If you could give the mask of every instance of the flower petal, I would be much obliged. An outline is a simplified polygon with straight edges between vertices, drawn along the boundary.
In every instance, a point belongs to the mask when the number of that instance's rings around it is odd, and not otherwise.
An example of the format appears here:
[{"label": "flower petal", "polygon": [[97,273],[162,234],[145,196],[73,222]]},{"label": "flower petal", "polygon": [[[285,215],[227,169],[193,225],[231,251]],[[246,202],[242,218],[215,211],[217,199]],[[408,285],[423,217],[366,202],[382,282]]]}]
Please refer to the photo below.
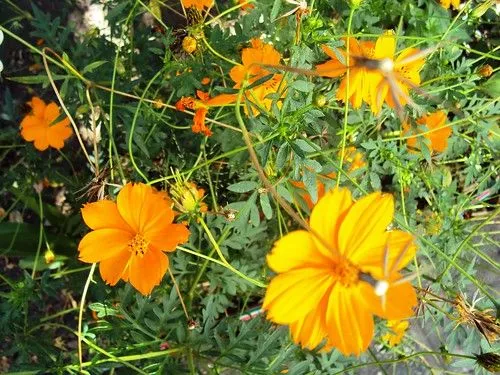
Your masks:
[{"label": "flower petal", "polygon": [[44,101],[38,97],[32,97],[32,99],[28,104],[32,109],[33,115],[38,118],[43,119],[46,106],[46,105]]},{"label": "flower petal", "polygon": [[59,107],[54,102],[50,102],[45,108],[44,113],[44,118],[47,124],[51,125],[55,120],[59,117],[60,113]]},{"label": "flower petal", "polygon": [[294,342],[306,348],[313,350],[320,344],[327,335],[327,330],[324,322],[324,318],[327,307],[328,297],[328,293],[326,293],[324,297],[315,309],[313,310],[303,318],[294,323],[290,324],[290,331]]},{"label": "flower petal", "polygon": [[100,229],[91,232],[85,235],[80,242],[78,247],[79,253],[79,259],[84,262],[90,263],[94,263],[117,256],[122,252],[128,252],[127,248],[128,242],[134,237],[131,233],[127,231],[116,229]]},{"label": "flower petal", "polygon": [[118,255],[108,259],[101,261],[99,265],[100,274],[103,280],[109,285],[114,286],[126,273],[129,274],[127,269],[129,260],[130,260],[131,256],[130,252],[124,251],[118,254]]},{"label": "flower petal", "polygon": [[190,234],[190,232],[185,225],[179,224],[167,224],[169,225],[159,226],[146,232],[145,232],[144,236],[152,245],[160,250],[165,251],[174,251],[176,247],[180,244],[187,242]]},{"label": "flower petal", "polygon": [[374,58],[377,59],[389,58],[392,60],[394,57],[396,49],[396,41],[393,30],[386,31],[382,36],[377,39],[375,46],[374,54]]},{"label": "flower petal", "polygon": [[133,256],[129,268],[129,281],[138,291],[144,295],[149,295],[155,286],[160,284],[161,281],[167,270],[169,263],[168,257],[161,251],[150,246],[149,250],[145,253],[143,257]]},{"label": "flower petal", "polygon": [[47,133],[48,131],[48,138],[50,146],[55,147],[53,148],[59,149],[64,146],[64,141],[69,138],[72,134],[72,129],[64,124],[66,123],[62,121],[57,124],[49,127]]},{"label": "flower petal", "polygon": [[[374,236],[368,245],[366,251],[359,251],[353,254],[350,258],[351,262],[358,265],[363,272],[369,273],[376,279],[384,279],[394,272],[399,270],[406,266],[415,255],[416,249],[413,236],[409,233],[397,230]],[[385,257],[389,258],[386,261]],[[386,269],[383,268],[387,265]]]},{"label": "flower petal", "polygon": [[142,233],[146,236],[149,232],[161,230],[172,223],[174,218],[174,213],[171,207],[172,202],[166,193],[155,190],[157,189],[149,188],[146,192],[142,200],[142,206],[140,212],[139,224],[140,228],[140,233]]},{"label": "flower petal", "polygon": [[394,204],[392,195],[384,194],[377,192],[369,195],[359,200],[351,206],[340,226],[339,232],[338,249],[348,259],[354,258],[358,259],[364,255],[370,248],[373,242],[380,243],[381,239],[379,237],[383,236],[386,229],[393,219],[394,209]]},{"label": "flower petal", "polygon": [[354,295],[360,291],[356,289],[352,290],[337,283],[331,291],[326,314],[326,325],[329,335],[328,345],[334,346],[345,355],[353,354],[358,355],[367,348],[370,343],[373,336],[374,326],[372,314],[358,301],[359,297]]},{"label": "flower petal", "polygon": [[[384,306],[382,297],[375,295],[374,289],[369,283],[361,282],[360,285],[361,294],[363,297],[363,301],[364,307],[372,313],[384,319],[397,320],[408,318],[414,315],[413,309],[417,303],[417,298],[415,290],[409,282],[402,282],[404,283],[394,285],[394,280],[390,282],[390,286],[385,295],[385,304]],[[400,279],[400,275],[396,274],[395,277]]]},{"label": "flower petal", "polygon": [[[333,189],[328,192],[321,198],[313,209],[310,220],[310,225],[316,235],[320,236],[322,240],[320,240],[313,234],[313,239],[319,251],[328,258],[331,259],[338,254],[338,231],[343,218],[346,213],[352,204],[351,192],[347,189]],[[328,248],[324,247],[328,244]]]},{"label": "flower petal", "polygon": [[267,289],[263,304],[263,309],[268,310],[268,318],[273,321],[279,324],[288,324],[293,323],[300,319],[305,317],[308,313],[314,310],[332,284],[333,280],[330,274],[326,271],[319,270],[314,268],[302,268],[304,269],[293,270],[279,275],[273,278]]},{"label": "flower petal", "polygon": [[117,205],[119,213],[135,233],[140,233],[141,225],[142,207],[147,195],[152,193],[152,189],[150,186],[143,184],[138,184],[128,183],[119,191],[117,198]]},{"label": "flower petal", "polygon": [[121,216],[118,210],[117,205],[115,202],[108,200],[102,200],[96,202],[85,204],[81,210],[83,219],[87,226],[94,230],[108,228],[112,228],[133,233],[133,231]]},{"label": "flower petal", "polygon": [[267,262],[270,268],[277,273],[281,273],[289,271],[293,269],[315,267],[321,268],[327,267],[331,260],[324,256],[317,248],[310,233],[303,230],[298,230],[289,233],[276,242],[271,253],[267,255]]},{"label": "flower petal", "polygon": [[321,64],[317,65],[315,68],[318,74],[325,77],[329,77],[333,78],[338,77],[344,74],[347,70],[346,66],[339,61],[337,60],[333,60],[333,59]]}]

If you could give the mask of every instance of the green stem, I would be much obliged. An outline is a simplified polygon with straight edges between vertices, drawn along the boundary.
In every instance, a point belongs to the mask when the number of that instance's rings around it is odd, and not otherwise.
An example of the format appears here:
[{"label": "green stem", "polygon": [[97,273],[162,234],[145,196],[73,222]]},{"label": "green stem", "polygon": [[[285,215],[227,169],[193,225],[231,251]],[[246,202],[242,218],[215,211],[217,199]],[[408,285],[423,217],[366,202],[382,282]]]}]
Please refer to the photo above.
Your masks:
[{"label": "green stem", "polygon": [[227,261],[222,252],[217,242],[213,236],[210,230],[206,224],[202,216],[198,216],[198,220],[208,237],[213,247],[217,253],[222,262],[225,266],[227,268],[248,282],[252,284],[262,288],[266,288],[266,285],[254,279],[247,276],[235,268]]},{"label": "green stem", "polygon": [[347,133],[348,120],[349,106],[349,99],[348,95],[350,91],[350,36],[352,29],[352,22],[355,11],[355,7],[351,7],[348,22],[347,32],[348,36],[346,42],[346,68],[347,66],[346,75],[346,93],[344,111],[344,116],[342,134],[340,161],[338,177],[336,183],[337,189],[340,185],[341,177],[340,171],[343,169],[343,165],[345,156],[345,152]]}]

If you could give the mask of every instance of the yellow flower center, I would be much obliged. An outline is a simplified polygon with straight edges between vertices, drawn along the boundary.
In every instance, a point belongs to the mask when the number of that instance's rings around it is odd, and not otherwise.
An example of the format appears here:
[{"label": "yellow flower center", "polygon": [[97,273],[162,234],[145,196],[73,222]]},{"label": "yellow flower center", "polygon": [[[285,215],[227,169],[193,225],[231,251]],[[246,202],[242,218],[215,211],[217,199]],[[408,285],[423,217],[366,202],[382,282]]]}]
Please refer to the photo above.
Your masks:
[{"label": "yellow flower center", "polygon": [[357,283],[359,279],[359,269],[355,266],[345,259],[340,259],[338,263],[333,264],[333,273],[337,280],[339,282],[345,286],[350,286]]},{"label": "yellow flower center", "polygon": [[141,234],[136,234],[134,238],[128,242],[128,248],[130,252],[137,256],[142,257],[144,256],[148,249],[149,243]]}]

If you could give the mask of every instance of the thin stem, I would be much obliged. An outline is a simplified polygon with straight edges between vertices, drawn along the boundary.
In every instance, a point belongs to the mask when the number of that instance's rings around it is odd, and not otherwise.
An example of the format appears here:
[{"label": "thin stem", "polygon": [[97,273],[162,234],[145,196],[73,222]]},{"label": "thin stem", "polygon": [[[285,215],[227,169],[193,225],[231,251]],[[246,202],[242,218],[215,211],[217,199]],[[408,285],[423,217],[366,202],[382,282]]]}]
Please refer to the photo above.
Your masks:
[{"label": "thin stem", "polygon": [[[344,116],[342,134],[341,150],[340,159],[339,171],[343,169],[343,165],[345,156],[345,152],[347,133],[348,120],[349,106],[349,99],[348,94],[350,91],[350,39],[349,35],[351,34],[352,26],[352,22],[355,10],[355,7],[351,7],[348,22],[347,32],[348,36],[346,40],[346,68],[347,66],[346,75],[346,93],[344,109]],[[340,185],[341,177],[341,173],[339,173],[336,183],[337,189]]]},{"label": "thin stem", "polygon": [[88,275],[87,279],[85,283],[80,302],[78,318],[77,336],[78,338],[78,355],[80,372],[83,367],[83,355],[82,340],[85,340],[82,334],[83,311],[84,311],[85,302],[88,290],[94,273],[96,267],[96,263],[93,263]]},{"label": "thin stem", "polygon": [[254,279],[247,276],[235,268],[227,261],[222,252],[217,242],[213,236],[210,230],[206,224],[202,216],[198,216],[199,223],[200,223],[211,243],[225,267],[229,269],[238,275],[245,280],[252,284],[262,288],[266,288],[266,285]]}]

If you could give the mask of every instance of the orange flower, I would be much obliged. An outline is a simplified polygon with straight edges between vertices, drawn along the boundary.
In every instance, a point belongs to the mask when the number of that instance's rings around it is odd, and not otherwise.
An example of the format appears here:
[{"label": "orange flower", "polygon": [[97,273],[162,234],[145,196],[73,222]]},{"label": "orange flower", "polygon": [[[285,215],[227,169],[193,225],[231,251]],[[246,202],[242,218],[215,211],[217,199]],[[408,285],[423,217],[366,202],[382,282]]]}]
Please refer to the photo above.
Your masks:
[{"label": "orange flower", "polygon": [[[373,58],[375,44],[370,41],[365,41],[359,42],[353,38],[349,38],[349,56],[351,65],[349,81],[349,92],[347,92],[347,77],[342,80],[336,94],[336,99],[344,101],[349,100],[354,108],[359,108],[363,101],[370,104],[370,88],[367,81],[368,70],[363,66],[356,63],[356,57],[361,58]],[[347,56],[345,50],[337,49],[338,53],[342,56],[342,62],[338,57],[336,53],[329,47],[323,44],[322,49],[331,59],[325,63],[316,66],[316,70],[321,76],[335,78],[344,75],[347,71],[347,67],[345,63]],[[347,42],[347,38],[343,40]]]},{"label": "orange flower", "polygon": [[[344,161],[348,163],[349,165],[348,171],[351,172],[364,167],[366,166],[366,162],[364,160],[363,155],[361,152],[357,151],[356,147],[352,146],[345,148],[344,157]],[[340,149],[339,154],[340,155],[341,154],[341,150]]]},{"label": "orange flower", "polygon": [[[195,133],[202,133],[206,136],[211,136],[212,134],[211,130],[206,126],[205,121],[208,110],[210,106],[214,106],[226,104],[232,100],[232,95],[220,95],[211,99],[209,95],[201,90],[197,90],[197,95],[199,99],[196,99],[192,97],[182,97],[175,105],[176,109],[180,111],[187,109],[195,110],[195,114],[193,120],[192,131]],[[231,97],[227,101],[226,97]]]},{"label": "orange flower", "polygon": [[[304,182],[300,181],[293,181],[292,179],[291,183],[293,186],[299,189],[298,194],[304,201],[309,209],[313,208],[315,203],[313,202],[311,197],[306,188]],[[321,199],[325,193],[325,185],[320,177],[331,179],[335,178],[336,174],[335,172],[331,172],[325,176],[319,175],[317,179],[317,200]]]},{"label": "orange flower", "polygon": [[188,8],[193,7],[202,12],[204,8],[211,8],[213,4],[214,0],[181,0],[183,7],[187,9]]},{"label": "orange flower", "polygon": [[387,343],[391,347],[399,344],[402,340],[409,326],[409,322],[406,320],[387,320],[387,327],[393,332],[389,332],[383,335],[381,339]]},{"label": "orange flower", "polygon": [[[420,125],[425,125],[430,132],[426,132],[423,137],[428,141],[428,146],[431,152],[441,152],[445,151],[448,145],[448,139],[452,132],[450,125],[444,126],[448,115],[443,111],[438,111],[417,119],[417,123]],[[417,137],[407,138],[407,146],[412,149],[420,150]],[[403,126],[404,135],[415,135],[421,132],[421,131],[414,132],[406,122]]]},{"label": "orange flower", "polygon": [[41,151],[46,150],[49,146],[60,150],[64,145],[64,141],[72,135],[72,131],[68,117],[56,123],[53,122],[60,116],[59,107],[53,102],[47,105],[43,100],[37,97],[33,97],[31,101],[27,103],[32,109],[31,113],[25,116],[20,124],[21,130],[21,135],[23,139],[30,142],[34,141],[35,148]]},{"label": "orange flower", "polygon": [[255,8],[255,5],[251,3],[247,3],[246,4],[247,0],[237,0],[238,4],[245,4],[241,6],[241,9],[244,11],[248,11]]},{"label": "orange flower", "polygon": [[[253,103],[257,106],[261,106],[267,109],[271,109],[272,99],[267,98],[268,94],[276,93],[282,83],[283,75],[279,74],[273,74],[261,65],[279,65],[281,57],[280,53],[274,49],[272,45],[264,43],[259,39],[255,38],[251,40],[251,47],[242,49],[242,65],[235,66],[231,69],[230,74],[231,79],[235,82],[234,88],[239,89],[245,80],[251,84],[267,76],[272,74],[271,78],[259,85],[251,89],[245,91],[245,96],[247,100]],[[255,117],[261,112],[256,108],[252,106],[252,112]],[[244,111],[248,113],[246,106]]]},{"label": "orange flower", "polygon": [[352,354],[358,355],[368,347],[374,334],[373,314],[388,319],[403,319],[413,315],[413,308],[417,301],[415,292],[410,283],[403,278],[399,271],[413,258],[416,250],[411,234],[397,230],[387,231],[394,214],[393,196],[375,192],[354,203],[348,189],[334,189],[325,194],[313,209],[310,219],[310,225],[314,233],[303,230],[290,232],[275,243],[273,250],[267,257],[268,266],[278,274],[272,279],[266,293],[263,305],[269,319],[275,323],[289,325],[293,342],[314,350],[325,339],[324,351],[336,348],[345,355]]},{"label": "orange flower", "polygon": [[[336,94],[337,99],[344,101],[349,100],[354,108],[359,108],[362,102],[367,103],[375,115],[379,112],[384,101],[393,108],[396,106],[395,99],[397,99],[399,105],[404,106],[408,101],[409,88],[420,85],[420,78],[419,73],[425,61],[425,58],[412,58],[421,52],[417,49],[409,48],[404,50],[395,57],[396,40],[392,31],[388,31],[378,38],[376,42],[359,42],[349,37],[349,61],[350,65],[349,82],[349,89],[347,93],[347,75],[341,82]],[[327,77],[338,77],[344,75],[347,71],[346,61],[347,57],[345,50],[338,49],[341,58],[327,46],[322,47],[331,60],[317,66],[316,71],[321,75]],[[391,87],[388,76],[393,77],[395,87]]]},{"label": "orange flower", "polygon": [[93,230],[83,237],[78,247],[80,260],[89,263],[95,263],[100,262],[100,273],[104,281],[110,285],[114,285],[121,279],[128,282],[144,295],[150,294],[153,288],[160,283],[168,268],[169,262],[168,257],[164,252],[174,251],[177,245],[188,241],[189,231],[183,224],[173,224],[174,215],[168,195],[142,183],[137,184],[127,183],[118,194],[116,203],[109,200],[103,200],[85,205],[82,209],[82,215],[85,223]]}]

